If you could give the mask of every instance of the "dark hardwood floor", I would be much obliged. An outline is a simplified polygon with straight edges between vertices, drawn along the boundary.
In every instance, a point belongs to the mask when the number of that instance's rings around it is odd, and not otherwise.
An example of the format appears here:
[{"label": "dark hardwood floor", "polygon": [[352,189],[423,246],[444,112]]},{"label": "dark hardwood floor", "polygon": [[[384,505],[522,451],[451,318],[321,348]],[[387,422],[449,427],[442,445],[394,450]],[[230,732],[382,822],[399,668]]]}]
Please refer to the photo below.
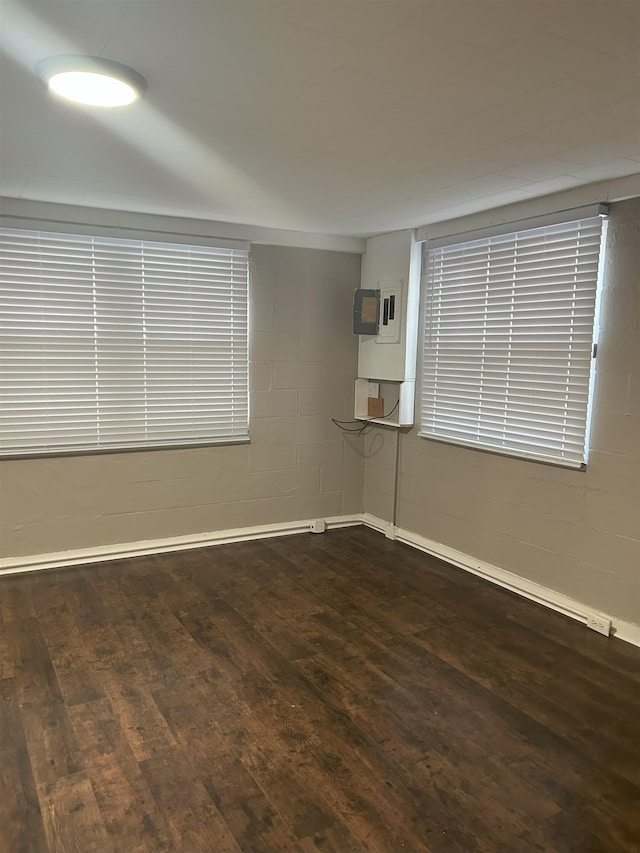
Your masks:
[{"label": "dark hardwood floor", "polygon": [[195,851],[338,851],[438,851],[523,853],[527,851],[639,851],[640,845],[640,649],[597,635],[578,624],[362,527],[317,534],[298,535],[0,579],[0,849],[1,853]]}]

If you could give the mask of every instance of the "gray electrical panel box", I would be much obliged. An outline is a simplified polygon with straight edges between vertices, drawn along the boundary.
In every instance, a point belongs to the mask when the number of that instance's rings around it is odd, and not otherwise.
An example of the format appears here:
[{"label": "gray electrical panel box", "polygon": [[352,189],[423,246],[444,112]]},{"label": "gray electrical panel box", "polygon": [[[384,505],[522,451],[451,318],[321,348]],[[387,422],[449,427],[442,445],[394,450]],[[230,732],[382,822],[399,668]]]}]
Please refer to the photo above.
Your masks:
[{"label": "gray electrical panel box", "polygon": [[374,289],[356,289],[354,293],[353,328],[353,333],[359,335],[378,335],[380,317],[380,290]]}]

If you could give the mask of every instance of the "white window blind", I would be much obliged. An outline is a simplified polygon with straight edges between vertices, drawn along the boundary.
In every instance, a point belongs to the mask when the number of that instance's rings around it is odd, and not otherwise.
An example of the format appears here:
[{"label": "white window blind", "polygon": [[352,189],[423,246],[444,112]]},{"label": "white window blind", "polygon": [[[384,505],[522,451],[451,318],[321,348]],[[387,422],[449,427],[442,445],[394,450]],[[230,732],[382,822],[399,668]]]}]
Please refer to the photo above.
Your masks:
[{"label": "white window blind", "polygon": [[0,232],[0,455],[195,444],[237,439],[248,436],[247,284],[248,253],[245,249],[223,248],[2,228]]},{"label": "white window blind", "polygon": [[421,436],[577,467],[586,462],[587,424],[602,225],[600,216],[433,248],[425,256],[425,301],[421,390]]}]

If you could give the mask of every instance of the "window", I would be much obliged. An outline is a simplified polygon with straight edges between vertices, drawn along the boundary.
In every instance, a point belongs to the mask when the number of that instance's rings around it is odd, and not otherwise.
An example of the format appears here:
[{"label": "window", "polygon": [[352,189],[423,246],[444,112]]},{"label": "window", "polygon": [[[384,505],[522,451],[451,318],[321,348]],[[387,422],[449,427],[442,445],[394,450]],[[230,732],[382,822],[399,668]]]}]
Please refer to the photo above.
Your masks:
[{"label": "window", "polygon": [[153,241],[2,228],[0,232],[1,273],[0,289],[0,454],[13,455],[186,445],[241,440],[248,435],[247,285],[248,249],[224,248]]},{"label": "window", "polygon": [[576,467],[585,465],[598,281],[603,219],[591,211],[588,217],[488,236],[472,235],[462,243],[459,237],[427,248],[424,267],[425,285],[420,434],[426,437]]}]

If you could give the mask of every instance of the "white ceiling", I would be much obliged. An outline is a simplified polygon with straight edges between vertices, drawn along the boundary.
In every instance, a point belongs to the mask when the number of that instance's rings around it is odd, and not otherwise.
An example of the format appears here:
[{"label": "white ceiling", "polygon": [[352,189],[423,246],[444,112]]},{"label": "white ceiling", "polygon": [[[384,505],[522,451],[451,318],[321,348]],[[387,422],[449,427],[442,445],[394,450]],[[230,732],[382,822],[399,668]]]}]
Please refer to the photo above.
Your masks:
[{"label": "white ceiling", "polygon": [[[640,1],[603,0],[247,0],[2,0],[0,195],[333,234],[364,235],[417,226],[640,171]],[[37,60],[59,52],[101,55],[132,66],[149,80],[146,98],[133,107],[103,112],[69,105],[49,95],[32,72]]]}]

